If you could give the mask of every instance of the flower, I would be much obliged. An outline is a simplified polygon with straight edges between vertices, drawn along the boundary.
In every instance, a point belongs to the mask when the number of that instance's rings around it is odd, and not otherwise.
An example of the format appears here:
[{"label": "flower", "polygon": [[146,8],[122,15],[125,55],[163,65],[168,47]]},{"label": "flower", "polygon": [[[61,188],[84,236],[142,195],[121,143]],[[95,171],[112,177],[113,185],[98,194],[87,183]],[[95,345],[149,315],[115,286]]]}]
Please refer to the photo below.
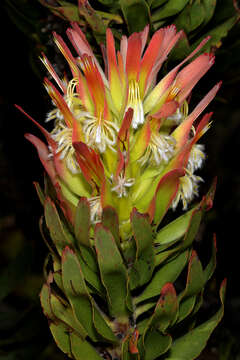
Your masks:
[{"label": "flower", "polygon": [[[60,78],[44,54],[42,60],[55,82],[56,86],[46,78],[45,85],[54,105],[54,109],[47,114],[47,121],[52,120],[55,124],[50,134],[40,125],[35,122],[46,138],[48,146],[32,135],[26,137],[36,146],[41,160],[57,191],[60,203],[64,205],[70,219],[74,217],[74,213],[80,196],[89,198],[92,223],[100,222],[102,209],[109,205],[115,208],[118,214],[122,239],[128,238],[130,231],[129,219],[133,206],[142,212],[147,212],[156,225],[160,221],[158,213],[164,214],[171,205],[174,209],[181,200],[184,210],[198,192],[198,185],[202,179],[194,174],[202,165],[205,156],[202,145],[195,144],[208,128],[211,114],[205,115],[196,128],[195,121],[213,99],[221,84],[215,85],[194,109],[188,114],[188,103],[189,95],[196,84],[215,62],[212,53],[195,56],[209,38],[204,39],[191,54],[159,81],[158,73],[171,50],[183,35],[182,31],[177,32],[174,24],[156,31],[147,46],[149,26],[139,33],[134,33],[128,38],[123,35],[120,44],[120,50],[116,52],[114,38],[109,28],[106,34],[106,46],[102,46],[105,63],[105,72],[101,67],[83,33],[77,24],[73,23],[71,28],[67,30],[68,38],[76,50],[77,56],[73,56],[67,45],[59,35],[54,34],[55,42],[68,63],[72,74],[72,79]],[[160,198],[164,192],[164,210],[159,210],[163,203]]]}]

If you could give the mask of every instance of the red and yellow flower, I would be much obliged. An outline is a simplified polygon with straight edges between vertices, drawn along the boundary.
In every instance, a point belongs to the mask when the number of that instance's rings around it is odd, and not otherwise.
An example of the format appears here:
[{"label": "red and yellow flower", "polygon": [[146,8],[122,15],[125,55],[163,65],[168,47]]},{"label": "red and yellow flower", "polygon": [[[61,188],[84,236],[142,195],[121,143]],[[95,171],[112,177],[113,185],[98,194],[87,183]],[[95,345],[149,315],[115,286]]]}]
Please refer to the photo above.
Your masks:
[{"label": "red and yellow flower", "polygon": [[123,36],[120,43],[120,50],[116,52],[114,38],[110,29],[106,32],[106,46],[102,46],[103,59],[105,64],[104,72],[81,30],[75,22],[67,32],[70,41],[75,48],[76,56],[73,56],[67,45],[59,35],[54,34],[56,43],[69,65],[72,76],[71,80],[61,79],[44,54],[42,60],[54,80],[55,85],[45,78],[45,86],[54,104],[54,108],[47,116],[47,120],[54,120],[54,128],[50,134],[37,123],[47,140],[47,145],[33,135],[25,135],[36,146],[41,161],[57,191],[61,205],[70,220],[74,217],[74,212],[80,197],[87,197],[90,203],[92,224],[98,222],[101,218],[102,207],[113,206],[118,213],[122,240],[128,238],[130,231],[130,214],[134,206],[139,211],[148,213],[152,221],[158,223],[170,207],[175,208],[182,201],[184,209],[198,192],[198,183],[203,180],[194,173],[201,167],[205,156],[203,146],[196,143],[208,128],[211,114],[204,115],[195,127],[195,121],[213,99],[221,84],[215,85],[189,115],[188,110],[188,99],[193,88],[214,63],[214,57],[211,53],[194,57],[208,40],[207,38],[183,61],[159,81],[158,73],[171,50],[183,35],[181,31],[177,32],[174,25],[157,30],[148,44],[148,26],[141,33],[133,33],[129,38]]}]

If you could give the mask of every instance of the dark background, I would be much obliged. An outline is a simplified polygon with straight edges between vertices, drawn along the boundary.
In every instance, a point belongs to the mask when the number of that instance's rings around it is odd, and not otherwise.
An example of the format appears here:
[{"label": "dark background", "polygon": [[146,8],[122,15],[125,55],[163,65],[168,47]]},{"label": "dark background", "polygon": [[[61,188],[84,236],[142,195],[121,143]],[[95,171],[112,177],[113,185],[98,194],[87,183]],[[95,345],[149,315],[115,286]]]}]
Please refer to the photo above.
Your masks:
[{"label": "dark background", "polygon": [[[39,309],[38,293],[42,282],[42,268],[47,251],[40,235],[38,223],[42,210],[33,185],[33,181],[43,182],[43,171],[35,150],[24,138],[24,134],[28,132],[40,135],[32,123],[15,108],[14,103],[22,106],[26,112],[43,124],[46,113],[50,108],[50,103],[40,78],[33,72],[29,59],[31,43],[26,37],[10,20],[0,5],[1,52],[0,85],[0,227],[1,234],[0,245],[0,266],[4,269],[20,250],[28,246],[25,272],[31,274],[24,283],[17,279],[17,290],[7,298],[9,306],[0,305],[0,313],[10,313],[12,318],[12,310],[24,314],[27,310],[27,324],[29,318],[35,318],[34,332],[30,331],[24,346],[30,341],[44,351],[46,345],[59,359],[63,358],[52,343],[48,333],[47,322]],[[216,65],[202,81],[199,90],[199,99],[205,93],[219,80],[223,80],[223,85],[215,101],[209,107],[209,111],[214,110],[213,125],[204,138],[208,156],[205,166],[200,174],[206,181],[202,188],[202,194],[208,189],[213,179],[217,174],[218,181],[214,207],[206,216],[206,220],[201,229],[201,252],[209,254],[210,243],[213,232],[217,234],[218,254],[218,266],[213,280],[209,286],[209,303],[217,304],[217,295],[219,284],[227,276],[228,282],[225,317],[219,328],[214,332],[204,359],[238,359],[240,335],[240,277],[239,232],[240,210],[240,111],[240,62],[233,60],[239,56],[240,48],[230,47],[239,33],[238,24],[223,42],[222,51],[217,52]],[[12,323],[5,320],[0,325],[0,340],[11,336]],[[16,359],[8,357],[8,352],[19,345],[9,343],[0,352],[0,359]],[[227,353],[226,347],[231,349],[226,358],[212,357],[220,348]],[[43,66],[38,60],[36,64],[41,68],[40,73],[44,74]],[[229,67],[224,66],[230,59],[233,64]],[[15,327],[25,325],[13,322]],[[41,336],[41,344],[37,343]],[[28,359],[20,356],[19,359]]]}]

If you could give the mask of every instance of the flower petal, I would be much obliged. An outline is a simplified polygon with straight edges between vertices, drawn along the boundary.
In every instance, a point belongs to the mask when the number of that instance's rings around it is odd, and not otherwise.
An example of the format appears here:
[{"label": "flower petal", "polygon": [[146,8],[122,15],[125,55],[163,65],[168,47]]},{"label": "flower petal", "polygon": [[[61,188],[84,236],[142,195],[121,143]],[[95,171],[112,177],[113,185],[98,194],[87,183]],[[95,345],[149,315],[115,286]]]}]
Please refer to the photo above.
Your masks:
[{"label": "flower petal", "polygon": [[66,124],[69,128],[73,125],[74,120],[74,116],[68,106],[64,98],[56,88],[48,79],[49,78],[45,78],[44,81],[45,82],[44,84],[46,89],[48,93],[52,99],[56,107],[58,107],[64,117]]},{"label": "flower petal", "polygon": [[175,197],[178,190],[179,184],[179,178],[184,175],[184,170],[180,168],[181,169],[175,169],[170,171],[163,176],[160,180],[156,189],[155,194],[150,204],[147,212],[150,216],[150,220],[154,222],[157,226],[161,221],[164,216],[171,205],[172,201]]},{"label": "flower petal", "polygon": [[140,66],[142,48],[142,44],[141,37],[139,33],[134,33],[129,37],[128,42],[128,44],[126,60],[126,71],[128,78],[129,81],[134,80],[132,81],[137,81],[139,76]]},{"label": "flower petal", "polygon": [[152,115],[155,118],[165,118],[174,114],[179,106],[178,102],[174,100],[167,102],[161,107],[159,111]]},{"label": "flower petal", "polygon": [[71,52],[63,40],[62,37],[55,32],[53,32],[55,42],[61,52],[67,61],[69,65],[73,75],[73,77],[77,77],[77,75],[79,72],[79,70],[75,59],[72,55]]},{"label": "flower petal", "polygon": [[57,180],[57,175],[53,160],[50,156],[51,155],[48,148],[45,143],[43,143],[40,139],[35,136],[31,134],[25,134],[25,138],[33,144],[37,150],[39,157],[40,160],[51,180],[54,186],[56,184]]},{"label": "flower petal", "polygon": [[76,157],[79,165],[85,178],[89,184],[93,186],[94,189],[95,185],[100,186],[104,180],[105,179],[104,168],[99,155],[92,149],[82,142],[74,142],[73,145],[76,151]]},{"label": "flower petal", "polygon": [[50,74],[54,79],[64,94],[68,93],[67,92],[67,89],[65,85],[60,79],[53,67],[49,61],[44,53],[42,53],[42,58],[40,58],[43,63],[47,69]]},{"label": "flower petal", "polygon": [[186,119],[175,129],[171,135],[175,138],[176,142],[176,149],[180,149],[186,142],[187,140],[192,126],[197,117],[201,114],[211,101],[213,100],[221,85],[221,82],[220,82],[214,86],[195,108],[190,115],[188,115]]},{"label": "flower petal", "polygon": [[154,108],[155,112],[159,110],[158,106],[158,102],[159,100],[167,89],[172,85],[175,78],[180,67],[185,63],[191,59],[206,43],[209,39],[211,37],[208,37],[203,40],[193,52],[189,55],[178,65],[167,74],[154,88],[149,94],[144,101],[144,110],[145,114],[148,113]]},{"label": "flower petal", "polygon": [[[115,177],[116,178],[118,177],[123,168],[126,168],[129,161],[129,138],[130,132],[129,134],[131,124],[133,117],[133,109],[129,108],[125,115],[120,129],[118,135],[117,145],[118,151],[118,156],[119,158],[116,172]],[[123,151],[127,152],[124,158]]]},{"label": "flower petal", "polygon": [[178,100],[181,105],[193,88],[201,78],[211,67],[214,63],[215,58],[213,54],[208,54],[204,53],[206,54],[202,54],[193,61],[182,70],[179,73],[176,78],[176,83],[175,81],[174,87],[181,89],[178,95]]},{"label": "flower petal", "polygon": [[115,106],[119,112],[122,106],[122,96],[123,98],[122,90],[122,85],[118,68],[117,63],[115,47],[114,39],[112,33],[110,29],[107,29],[106,37],[107,47],[107,51],[108,73],[108,77],[111,95]]}]

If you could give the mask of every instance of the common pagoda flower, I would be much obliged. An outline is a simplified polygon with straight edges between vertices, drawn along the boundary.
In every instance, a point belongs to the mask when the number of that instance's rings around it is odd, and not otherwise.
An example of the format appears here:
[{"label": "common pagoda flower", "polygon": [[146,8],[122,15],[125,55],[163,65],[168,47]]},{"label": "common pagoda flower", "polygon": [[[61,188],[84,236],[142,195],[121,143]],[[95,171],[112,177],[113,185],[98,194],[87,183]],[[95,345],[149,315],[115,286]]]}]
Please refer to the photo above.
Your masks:
[{"label": "common pagoda flower", "polygon": [[[101,45],[105,66],[103,70],[78,25],[74,23],[66,33],[75,49],[74,57],[61,36],[54,34],[56,43],[68,62],[72,74],[70,79],[59,77],[45,55],[41,58],[54,80],[55,85],[46,78],[45,85],[54,105],[46,120],[53,122],[53,130],[49,132],[31,118],[43,133],[47,143],[30,134],[25,135],[36,147],[41,161],[48,175],[43,192],[37,183],[36,187],[44,208],[44,217],[40,224],[42,233],[51,253],[46,268],[47,278],[40,295],[42,308],[49,321],[49,327],[59,348],[72,359],[137,359],[154,360],[158,358],[192,360],[196,358],[205,346],[208,338],[223,316],[223,305],[226,282],[222,284],[220,291],[221,308],[210,320],[194,328],[196,314],[201,306],[204,286],[211,277],[216,265],[216,245],[214,239],[212,256],[207,266],[203,267],[193,247],[193,243],[204,212],[211,207],[214,193],[214,185],[205,197],[181,216],[164,226],[158,226],[169,208],[175,209],[181,202],[184,210],[198,193],[199,184],[204,180],[195,172],[201,168],[205,158],[204,146],[197,143],[210,126],[211,112],[198,119],[218,91],[220,84],[215,85],[193,110],[189,112],[189,95],[196,84],[215,62],[212,54],[196,55],[208,39],[203,40],[188,57],[161,79],[158,75],[160,68],[171,50],[183,34],[171,26],[158,30],[146,46],[148,38],[148,26],[141,33],[134,33],[128,38],[124,35],[120,42],[120,50],[116,51],[112,32],[108,29],[106,35],[106,46]],[[186,267],[187,271],[186,285],[176,293],[175,282]],[[190,322],[184,322],[190,315]]]},{"label": "common pagoda flower", "polygon": [[[62,209],[70,221],[74,219],[76,207],[81,197],[86,197],[90,204],[92,224],[100,222],[102,209],[108,205],[116,209],[118,215],[122,240],[126,240],[131,233],[130,214],[134,207],[141,212],[149,214],[151,220],[158,223],[170,207],[176,208],[179,202],[183,202],[183,209],[187,208],[188,204],[198,193],[198,186],[202,179],[194,173],[202,166],[205,156],[203,146],[196,143],[208,129],[211,114],[204,115],[196,127],[195,122],[217,93],[220,84],[215,85],[192,111],[188,112],[188,99],[193,88],[214,63],[214,55],[207,54],[196,55],[209,39],[205,38],[190,55],[160,80],[158,74],[169,53],[183,35],[182,31],[177,32],[174,25],[157,30],[147,45],[149,26],[139,33],[133,33],[129,38],[122,36],[120,43],[120,50],[116,51],[113,33],[108,29],[106,35],[106,46],[102,45],[102,50],[105,67],[104,72],[79,26],[75,22],[67,31],[68,38],[75,49],[74,56],[64,41],[58,34],[54,34],[55,42],[68,63],[72,75],[72,79],[60,78],[44,54],[42,60],[56,84],[45,78],[45,86],[55,107],[47,116],[47,121],[53,121],[54,127],[51,134],[38,124],[47,141],[47,145],[35,136],[27,133],[26,137],[36,146],[41,161],[52,182],[56,189]],[[159,200],[162,191],[165,191],[164,201]]]}]

